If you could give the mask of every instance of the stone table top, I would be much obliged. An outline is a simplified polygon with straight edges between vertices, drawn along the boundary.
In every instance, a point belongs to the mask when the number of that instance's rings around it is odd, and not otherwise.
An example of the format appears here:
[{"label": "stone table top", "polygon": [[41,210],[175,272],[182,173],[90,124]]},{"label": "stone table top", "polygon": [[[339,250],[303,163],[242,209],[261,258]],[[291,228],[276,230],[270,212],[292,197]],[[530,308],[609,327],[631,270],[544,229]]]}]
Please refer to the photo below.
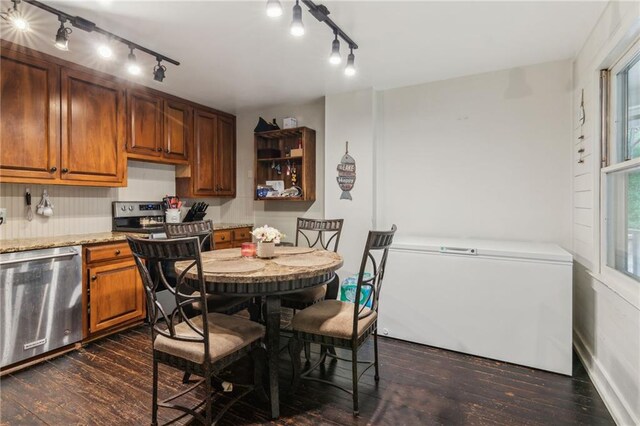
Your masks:
[{"label": "stone table top", "polygon": [[[271,259],[239,258],[244,262],[261,262],[265,266],[258,270],[251,272],[211,272],[221,262],[236,262],[240,260],[235,256],[228,259],[219,258],[224,252],[235,253],[238,249],[227,249],[202,253],[203,274],[207,283],[224,283],[245,284],[254,283],[287,282],[312,278],[332,273],[343,265],[343,259],[341,255],[332,251],[320,250],[315,250],[309,253],[303,254],[277,256]],[[293,256],[300,257],[320,257],[324,261],[322,265],[304,266],[287,266],[279,264],[275,260]],[[192,261],[184,261],[175,263],[176,272],[179,274],[190,265]],[[193,269],[186,273],[187,278],[197,279],[197,272]]]}]

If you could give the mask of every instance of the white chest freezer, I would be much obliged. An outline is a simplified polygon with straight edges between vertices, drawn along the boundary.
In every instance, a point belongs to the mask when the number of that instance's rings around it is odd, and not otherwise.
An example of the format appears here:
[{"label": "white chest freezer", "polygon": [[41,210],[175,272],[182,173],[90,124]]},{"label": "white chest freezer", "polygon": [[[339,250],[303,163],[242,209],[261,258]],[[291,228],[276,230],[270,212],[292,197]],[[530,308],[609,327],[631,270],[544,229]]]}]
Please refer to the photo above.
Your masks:
[{"label": "white chest freezer", "polygon": [[380,297],[379,334],[395,338],[569,375],[572,371],[572,256],[557,245],[524,242],[450,239],[441,238],[398,238],[390,250],[384,282]]}]

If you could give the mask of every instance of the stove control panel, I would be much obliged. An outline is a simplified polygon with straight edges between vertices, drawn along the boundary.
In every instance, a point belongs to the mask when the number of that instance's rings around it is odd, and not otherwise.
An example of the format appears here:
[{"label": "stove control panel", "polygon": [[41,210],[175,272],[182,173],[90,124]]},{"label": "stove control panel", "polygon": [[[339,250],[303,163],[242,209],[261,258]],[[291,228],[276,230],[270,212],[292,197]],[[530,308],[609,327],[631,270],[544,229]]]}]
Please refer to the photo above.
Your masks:
[{"label": "stove control panel", "polygon": [[113,202],[113,207],[112,214],[114,218],[125,217],[138,217],[161,216],[164,214],[161,202],[134,202],[128,201],[126,202]]}]

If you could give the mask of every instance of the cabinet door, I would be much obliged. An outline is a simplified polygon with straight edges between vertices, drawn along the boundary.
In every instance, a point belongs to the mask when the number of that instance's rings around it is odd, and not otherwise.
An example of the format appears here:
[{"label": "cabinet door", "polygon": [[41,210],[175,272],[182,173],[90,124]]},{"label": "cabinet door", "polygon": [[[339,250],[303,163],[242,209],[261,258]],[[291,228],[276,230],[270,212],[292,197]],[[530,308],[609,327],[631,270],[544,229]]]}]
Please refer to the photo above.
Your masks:
[{"label": "cabinet door", "polygon": [[183,103],[171,101],[165,101],[164,106],[164,117],[165,121],[164,134],[164,156],[169,159],[182,160],[187,160],[191,134],[191,119],[192,113],[190,107]]},{"label": "cabinet door", "polygon": [[235,196],[235,183],[236,173],[235,160],[236,156],[235,149],[236,145],[235,130],[235,120],[225,116],[218,116],[217,131],[217,136],[215,145],[214,160],[215,191],[216,195],[227,196]]},{"label": "cabinet door", "polygon": [[194,195],[216,195],[215,188],[214,163],[214,152],[215,142],[217,135],[217,116],[208,112],[196,110],[194,114],[194,151],[192,161],[192,179],[193,191]]},{"label": "cabinet door", "polygon": [[125,102],[124,91],[113,81],[75,70],[63,69],[61,74],[62,102],[62,147],[61,177],[66,180],[87,181],[106,184],[111,183],[118,186],[124,183],[126,162],[124,149],[125,131]]},{"label": "cabinet door", "polygon": [[4,178],[39,179],[50,180],[58,178],[59,174],[59,92],[58,77],[59,69],[56,65],[19,53],[6,49],[2,49],[0,72],[0,139],[2,147],[0,151],[0,176]]},{"label": "cabinet door", "polygon": [[161,157],[163,149],[162,136],[162,128],[163,124],[162,115],[163,100],[157,96],[143,91],[133,90],[127,92],[128,117],[127,128],[127,152],[131,154],[137,154],[147,157]]},{"label": "cabinet door", "polygon": [[89,322],[90,334],[136,319],[141,319],[145,316],[144,303],[144,288],[134,260],[129,260],[124,262],[113,263],[100,266],[90,267],[88,271],[89,281],[89,299],[90,303]]}]

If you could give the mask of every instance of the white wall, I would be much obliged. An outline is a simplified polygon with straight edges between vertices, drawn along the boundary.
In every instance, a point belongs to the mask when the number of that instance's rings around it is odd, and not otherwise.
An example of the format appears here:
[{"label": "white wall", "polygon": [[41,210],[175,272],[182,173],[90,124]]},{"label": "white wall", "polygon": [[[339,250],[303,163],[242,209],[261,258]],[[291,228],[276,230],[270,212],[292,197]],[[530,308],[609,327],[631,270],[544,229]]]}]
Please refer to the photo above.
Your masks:
[{"label": "white wall", "polygon": [[[574,150],[573,171],[573,250],[576,261],[574,271],[574,344],[585,366],[617,423],[623,425],[640,424],[640,286],[634,285],[630,292],[620,291],[619,283],[600,275],[599,222],[600,179],[599,70],[609,68],[614,62],[640,33],[640,3],[611,1],[608,5],[573,63],[574,88],[573,93],[573,135],[571,142]],[[578,120],[578,109],[582,90],[584,90],[586,117],[585,125],[581,129]],[[579,165],[577,149],[585,148],[585,162]],[[578,141],[579,135],[585,135],[583,144]]]},{"label": "white wall", "polygon": [[[368,231],[373,228],[374,206],[373,202],[374,188],[374,92],[369,89],[350,93],[327,96],[325,104],[326,135],[325,154],[325,217],[331,219],[343,218],[344,222],[339,249],[345,259],[344,266],[340,272],[341,278],[358,272],[361,258]],[[345,153],[345,141],[349,141],[349,153],[356,161],[356,180],[351,193],[352,200],[340,199],[342,192],[337,183],[337,166]]]},{"label": "white wall", "polygon": [[[236,117],[237,127],[237,196],[234,200],[216,202],[219,206],[220,221],[227,222],[248,222],[260,226],[266,224],[276,227],[287,235],[284,241],[295,242],[296,217],[324,218],[324,162],[325,118],[324,114],[325,102],[322,98],[315,101],[299,105],[282,105],[238,112]],[[299,126],[305,126],[316,130],[316,202],[254,201],[254,129],[260,116],[269,121],[276,117],[278,123],[282,128],[282,119],[286,117],[293,117],[297,118]]]},{"label": "white wall", "polygon": [[[40,237],[112,231],[111,202],[121,200],[136,201],[159,200],[167,194],[173,194],[175,190],[175,166],[130,161],[128,167],[128,186],[124,188],[106,188],[48,185],[0,184],[0,207],[6,207],[8,219],[0,228],[0,240],[5,239]],[[54,216],[46,217],[35,214],[35,207],[39,203],[43,189],[47,189],[51,200],[54,205]],[[24,194],[27,187],[31,189],[34,217],[31,222],[27,221]]]},{"label": "white wall", "polygon": [[378,138],[381,178],[378,190],[382,195],[380,225],[398,224],[399,234],[556,242],[570,248],[570,149],[566,140],[570,137],[571,61],[560,61],[389,90],[379,93],[378,109],[382,114],[375,119],[383,123]]}]

